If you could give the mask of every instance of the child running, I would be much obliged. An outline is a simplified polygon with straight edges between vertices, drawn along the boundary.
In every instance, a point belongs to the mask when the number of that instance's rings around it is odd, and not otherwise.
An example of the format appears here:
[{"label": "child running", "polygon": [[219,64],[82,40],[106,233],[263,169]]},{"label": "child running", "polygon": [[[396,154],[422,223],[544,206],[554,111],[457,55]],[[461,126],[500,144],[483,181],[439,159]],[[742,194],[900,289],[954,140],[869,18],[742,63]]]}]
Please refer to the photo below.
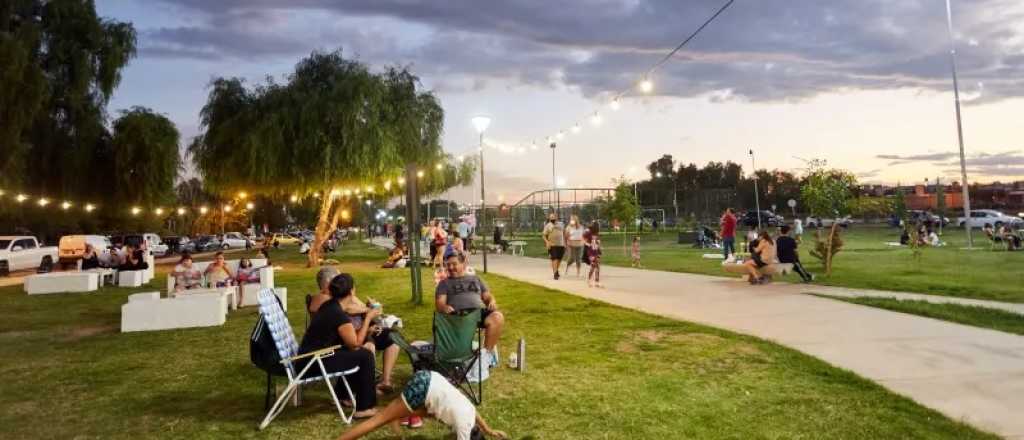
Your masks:
[{"label": "child running", "polygon": [[502,439],[508,438],[507,434],[501,431],[492,430],[481,416],[477,414],[474,405],[456,388],[437,372],[422,370],[415,372],[400,396],[375,415],[341,435],[337,440],[352,440],[360,438],[386,424],[391,424],[393,430],[398,431],[397,422],[401,419],[413,415],[424,416],[431,415],[451,427],[458,440],[468,440],[475,438],[474,433],[480,431],[489,436]]},{"label": "child running", "polygon": [[588,251],[588,257],[590,261],[590,270],[588,276],[588,286],[593,287],[604,287],[600,283],[600,271],[601,249],[601,241],[598,235],[593,235]]},{"label": "child running", "polygon": [[639,236],[634,236],[632,244],[631,256],[632,260],[631,263],[631,267],[641,268],[640,257],[640,251]]}]

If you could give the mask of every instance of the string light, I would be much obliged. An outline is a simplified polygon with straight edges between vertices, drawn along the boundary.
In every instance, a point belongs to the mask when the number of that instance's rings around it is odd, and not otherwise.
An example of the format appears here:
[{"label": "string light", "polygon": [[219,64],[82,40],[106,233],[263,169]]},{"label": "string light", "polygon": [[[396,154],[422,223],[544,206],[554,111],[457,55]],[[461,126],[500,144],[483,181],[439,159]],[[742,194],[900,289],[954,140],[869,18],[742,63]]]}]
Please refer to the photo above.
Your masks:
[{"label": "string light", "polygon": [[186,209],[182,207],[178,207],[180,208],[177,208],[177,213],[179,216],[183,216],[186,212]]},{"label": "string light", "polygon": [[602,122],[602,119],[599,113],[595,112],[591,117],[590,120],[591,124],[595,126],[600,126]]},{"label": "string light", "polygon": [[405,182],[406,182],[404,177],[400,177],[399,179],[398,177],[398,182],[400,186],[404,186]]},{"label": "string light", "polygon": [[616,111],[620,109],[620,107],[619,98],[616,98],[612,100],[610,104],[610,108],[614,111]]},{"label": "string light", "polygon": [[44,207],[49,203],[49,200],[45,198],[41,198],[37,202],[39,206]]},{"label": "string light", "polygon": [[437,163],[435,167],[437,170],[441,170],[443,169],[443,165],[441,163]]},{"label": "string light", "polygon": [[639,86],[640,90],[644,93],[650,93],[653,89],[653,83],[650,79],[646,78],[640,82]]},{"label": "string light", "polygon": [[22,194],[18,194],[16,197],[16,201],[19,203],[21,203],[28,199],[28,198],[26,195]]},{"label": "string light", "polygon": [[330,191],[330,196],[333,197],[338,197],[340,194],[341,196],[341,190],[337,188],[335,188]]},{"label": "string light", "polygon": [[290,201],[293,203],[296,203],[298,201],[298,197],[297,195],[293,195],[290,197]]},{"label": "string light", "polygon": [[[385,191],[389,191],[391,188],[391,181],[389,180],[387,181],[385,181],[384,186]],[[461,160],[461,155],[460,157],[460,162]]]},{"label": "string light", "polygon": [[576,123],[572,128],[571,130],[573,134],[579,134],[581,131],[581,127],[579,123]]},{"label": "string light", "polygon": [[163,209],[158,207],[158,208],[155,209],[155,214],[159,216],[160,215],[162,215],[164,211]]},{"label": "string light", "polygon": [[344,195],[347,197],[351,197],[352,193],[352,191],[351,189],[347,189],[344,191]]},{"label": "string light", "polygon": [[131,210],[131,214],[134,216],[138,215],[141,211],[141,208],[137,207],[132,207]]},{"label": "string light", "polygon": [[204,214],[204,215],[208,212],[208,208],[205,206],[201,206],[199,210],[200,214]]},{"label": "string light", "polygon": [[249,202],[245,204],[246,208],[246,209],[251,210],[254,208],[254,204],[251,202]]},{"label": "string light", "polygon": [[248,194],[244,191],[242,191],[238,193],[238,197],[243,200],[247,198]]},{"label": "string light", "polygon": [[72,207],[72,204],[70,203],[71,202],[65,201],[61,204],[61,206],[63,210],[67,210]]},{"label": "string light", "polygon": [[424,172],[422,170],[418,170],[420,171],[417,171],[417,177],[420,178],[424,177]]},{"label": "string light", "polygon": [[556,136],[557,141],[558,140],[562,140],[564,137],[564,131],[560,131]]},{"label": "string light", "polygon": [[92,212],[95,208],[95,206],[91,204],[86,204],[85,207],[86,212]]},{"label": "string light", "polygon": [[229,205],[224,205],[223,210],[225,212],[230,212],[232,211],[232,207]]},{"label": "string light", "polygon": [[367,186],[366,188],[366,192],[372,194],[374,192],[375,188],[372,186]]},{"label": "string light", "polygon": [[537,150],[538,148],[538,146],[536,142],[535,141],[531,143],[531,150]]}]

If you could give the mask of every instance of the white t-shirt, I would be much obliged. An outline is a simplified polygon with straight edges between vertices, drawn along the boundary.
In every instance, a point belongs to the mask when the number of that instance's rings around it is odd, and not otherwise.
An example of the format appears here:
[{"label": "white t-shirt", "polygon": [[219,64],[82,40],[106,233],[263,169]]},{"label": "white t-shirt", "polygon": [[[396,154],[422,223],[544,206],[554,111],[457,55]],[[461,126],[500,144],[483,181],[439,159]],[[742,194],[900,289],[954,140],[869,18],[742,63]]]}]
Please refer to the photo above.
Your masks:
[{"label": "white t-shirt", "polygon": [[476,414],[475,408],[469,400],[443,376],[436,372],[431,372],[431,379],[425,401],[425,407],[428,413],[452,428],[458,440],[469,440],[472,430],[475,426]]}]

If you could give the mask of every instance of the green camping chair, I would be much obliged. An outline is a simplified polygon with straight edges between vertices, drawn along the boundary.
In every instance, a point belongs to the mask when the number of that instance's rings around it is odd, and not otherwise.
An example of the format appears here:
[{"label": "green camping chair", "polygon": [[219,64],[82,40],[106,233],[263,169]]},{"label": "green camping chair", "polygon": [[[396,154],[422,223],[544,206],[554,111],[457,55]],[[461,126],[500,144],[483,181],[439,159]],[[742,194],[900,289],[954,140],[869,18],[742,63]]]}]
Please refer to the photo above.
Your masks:
[{"label": "green camping chair", "polygon": [[[433,345],[424,347],[411,346],[398,332],[391,332],[392,340],[407,353],[414,370],[426,369],[439,372],[464,393],[476,405],[482,404],[482,381],[478,380],[475,384],[468,381],[472,373],[478,378],[483,375],[483,362],[480,358],[480,350],[483,346],[483,331],[479,327],[482,312],[478,309],[457,314],[446,314],[435,312],[433,320]],[[477,342],[474,348],[474,336]],[[473,367],[479,370],[472,371]]]}]

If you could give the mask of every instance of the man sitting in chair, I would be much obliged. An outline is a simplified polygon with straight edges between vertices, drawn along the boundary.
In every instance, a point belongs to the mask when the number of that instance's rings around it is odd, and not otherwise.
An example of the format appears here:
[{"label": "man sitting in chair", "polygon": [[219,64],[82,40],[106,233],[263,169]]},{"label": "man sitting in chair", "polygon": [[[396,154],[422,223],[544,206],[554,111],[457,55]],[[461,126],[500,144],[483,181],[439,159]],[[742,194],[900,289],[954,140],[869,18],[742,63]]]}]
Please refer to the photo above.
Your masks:
[{"label": "man sitting in chair", "polygon": [[449,256],[445,261],[445,268],[448,273],[447,277],[439,282],[435,291],[435,300],[436,310],[441,313],[450,314],[468,310],[481,309],[481,328],[485,329],[484,355],[489,353],[489,357],[482,357],[490,367],[498,366],[497,355],[494,350],[502,333],[504,322],[504,316],[498,309],[495,299],[484,282],[475,275],[466,274],[466,258],[464,254],[458,252]]}]

